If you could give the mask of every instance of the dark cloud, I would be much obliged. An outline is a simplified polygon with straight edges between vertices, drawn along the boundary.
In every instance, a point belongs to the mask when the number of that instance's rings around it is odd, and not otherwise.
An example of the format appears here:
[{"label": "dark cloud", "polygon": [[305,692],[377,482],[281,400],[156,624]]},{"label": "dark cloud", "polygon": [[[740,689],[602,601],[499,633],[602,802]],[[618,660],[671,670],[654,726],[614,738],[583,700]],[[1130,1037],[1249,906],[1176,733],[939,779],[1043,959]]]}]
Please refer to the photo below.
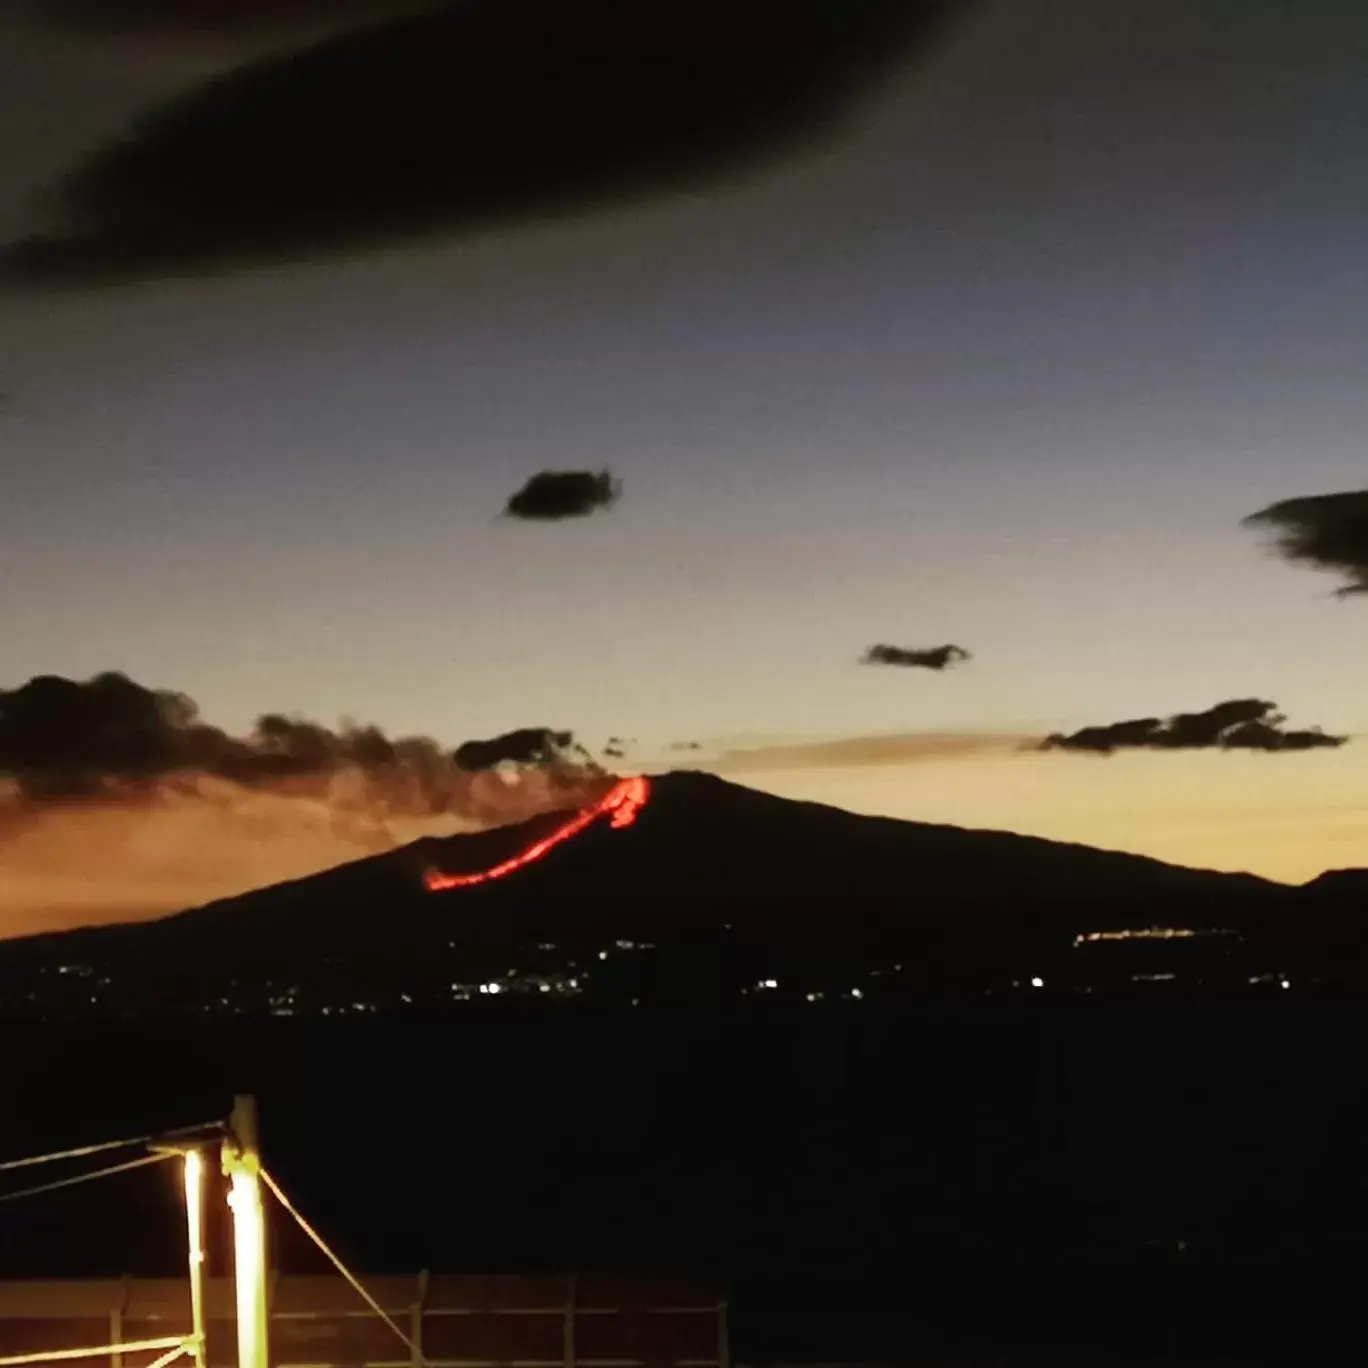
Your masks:
[{"label": "dark cloud", "polygon": [[966,0],[468,0],[335,36],[304,49],[251,61],[155,108],[65,177],[50,198],[66,212],[64,227],[11,245],[4,262],[12,280],[42,284],[194,273],[548,217],[718,184],[801,152],[838,133],[857,104],[923,48]]},{"label": "dark cloud", "polygon": [[1336,592],[1341,595],[1368,593],[1368,490],[1290,499],[1278,502],[1245,519],[1245,525],[1274,530],[1274,549],[1289,561],[1340,574],[1348,581]]},{"label": "dark cloud", "polygon": [[508,732],[487,740],[471,740],[458,747],[454,754],[455,763],[463,770],[474,771],[493,769],[503,765],[532,766],[552,766],[567,762],[592,766],[592,761],[585,750],[577,744],[571,731],[559,731],[545,727],[529,727]]},{"label": "dark cloud", "polygon": [[670,743],[667,749],[674,751],[698,751],[703,749],[702,743],[694,740],[688,741],[678,741]]},{"label": "dark cloud", "polygon": [[28,11],[37,19],[55,27],[109,34],[127,33],[156,35],[232,33],[286,27],[301,23],[346,21],[361,18],[386,18],[423,7],[406,0],[28,0]]},{"label": "dark cloud", "polygon": [[522,488],[508,499],[504,512],[507,517],[529,521],[554,521],[588,516],[597,510],[611,507],[620,496],[621,486],[609,471],[543,471],[531,477]]},{"label": "dark cloud", "polygon": [[1072,750],[1108,755],[1120,749],[1243,749],[1269,752],[1295,751],[1342,746],[1349,738],[1327,734],[1317,729],[1285,730],[1285,719],[1273,703],[1253,698],[1224,701],[1203,712],[1179,714],[1166,718],[1139,718],[1101,726],[1086,727],[1072,734],[1053,734],[1038,745],[1041,750]]},{"label": "dark cloud", "polygon": [[940,671],[953,664],[963,662],[972,658],[970,652],[956,645],[947,644],[932,648],[906,648],[880,643],[867,648],[860,661],[865,664],[907,668],[923,668]]}]

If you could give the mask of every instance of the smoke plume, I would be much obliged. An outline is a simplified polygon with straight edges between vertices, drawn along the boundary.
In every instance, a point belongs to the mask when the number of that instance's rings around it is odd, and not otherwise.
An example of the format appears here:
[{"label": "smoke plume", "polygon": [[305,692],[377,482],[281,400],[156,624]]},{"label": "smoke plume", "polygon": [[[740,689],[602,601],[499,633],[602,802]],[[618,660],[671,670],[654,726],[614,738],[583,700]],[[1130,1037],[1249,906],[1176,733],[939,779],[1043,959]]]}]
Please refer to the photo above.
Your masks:
[{"label": "smoke plume", "polygon": [[1178,714],[1165,719],[1149,717],[1084,728],[1071,734],[1052,734],[1037,746],[1042,750],[1072,750],[1108,755],[1122,749],[1238,749],[1268,752],[1299,751],[1342,746],[1349,738],[1330,735],[1318,729],[1286,730],[1284,717],[1271,702],[1252,698],[1224,701],[1203,712]]},{"label": "smoke plume", "polygon": [[458,747],[454,754],[455,764],[464,771],[492,770],[504,766],[537,766],[547,768],[593,766],[593,762],[587,751],[577,743],[572,731],[560,731],[547,727],[534,727],[514,730],[486,740],[471,740]]},{"label": "smoke plume", "polygon": [[338,729],[279,713],[263,715],[246,736],[234,736],[201,720],[195,701],[178,692],[148,689],[115,672],[80,681],[45,675],[0,694],[0,935],[113,918],[153,915],[323,869],[426,836],[487,828],[594,801],[614,779],[574,745],[572,734],[536,727],[488,742],[464,747],[452,755],[428,736],[389,736],[377,727],[344,722]]}]

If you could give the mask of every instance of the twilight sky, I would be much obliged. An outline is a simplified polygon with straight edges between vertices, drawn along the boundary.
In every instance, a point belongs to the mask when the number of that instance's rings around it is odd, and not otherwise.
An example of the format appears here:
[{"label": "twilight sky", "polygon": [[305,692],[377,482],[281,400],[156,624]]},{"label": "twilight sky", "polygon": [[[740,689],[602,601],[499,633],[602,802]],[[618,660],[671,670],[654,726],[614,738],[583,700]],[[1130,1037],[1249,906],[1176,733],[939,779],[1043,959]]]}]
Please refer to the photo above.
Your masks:
[{"label": "twilight sky", "polygon": [[[0,296],[1,585],[0,688],[48,671],[82,678],[107,668],[193,695],[214,722],[240,729],[266,709],[360,718],[452,741],[538,723],[638,738],[637,756],[661,762],[668,742],[695,737],[741,782],[870,811],[1036,833],[1290,879],[1368,860],[1368,741],[1303,753],[1016,754],[1016,739],[1255,695],[1333,733],[1368,732],[1364,602],[1333,598],[1334,580],[1274,560],[1239,520],[1278,499],[1364,487],[1368,375],[1368,6],[1344,0],[987,0],[823,149],[711,190],[522,227],[185,279]],[[83,35],[6,7],[0,39],[19,78],[0,89],[0,232],[8,239],[35,227],[42,190],[145,106],[290,36]],[[610,466],[624,481],[621,504],[591,519],[539,526],[500,520],[504,499],[539,468]],[[974,659],[941,672],[860,666],[866,646],[964,644]],[[892,739],[842,750],[816,744],[849,736]]]}]

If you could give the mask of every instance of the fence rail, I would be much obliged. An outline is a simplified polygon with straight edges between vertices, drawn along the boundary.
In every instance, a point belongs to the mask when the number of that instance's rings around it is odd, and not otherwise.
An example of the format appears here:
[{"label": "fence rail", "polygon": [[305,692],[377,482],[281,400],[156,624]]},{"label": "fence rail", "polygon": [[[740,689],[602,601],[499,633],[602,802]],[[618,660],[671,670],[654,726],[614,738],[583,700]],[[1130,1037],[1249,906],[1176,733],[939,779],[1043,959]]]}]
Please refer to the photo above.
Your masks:
[{"label": "fence rail", "polygon": [[[360,1279],[385,1310],[401,1323],[422,1354],[413,1360],[396,1357],[394,1333],[362,1304],[340,1276],[275,1277],[269,1295],[272,1368],[410,1368],[421,1362],[433,1368],[729,1368],[726,1303],[717,1287],[693,1282],[585,1276],[556,1278],[423,1274],[415,1278],[377,1277]],[[147,1342],[190,1333],[189,1288],[182,1279],[129,1279],[115,1280],[0,1280],[0,1356],[59,1353],[81,1343],[127,1346],[93,1362],[101,1368],[148,1368],[154,1357]],[[205,1282],[207,1368],[232,1368],[236,1361],[233,1286],[229,1279],[215,1278]]]}]

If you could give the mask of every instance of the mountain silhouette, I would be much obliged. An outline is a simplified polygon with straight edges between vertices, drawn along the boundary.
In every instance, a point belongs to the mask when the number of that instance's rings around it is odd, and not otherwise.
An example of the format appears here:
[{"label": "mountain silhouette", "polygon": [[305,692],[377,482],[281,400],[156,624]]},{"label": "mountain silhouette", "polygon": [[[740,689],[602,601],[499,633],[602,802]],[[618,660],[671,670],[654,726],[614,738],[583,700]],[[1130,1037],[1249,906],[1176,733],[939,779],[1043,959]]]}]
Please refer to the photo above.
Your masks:
[{"label": "mountain silhouette", "polygon": [[[1344,871],[1297,890],[1249,875],[1188,869],[1148,858],[1013,834],[865,816],[764,794],[700,772],[677,772],[649,780],[649,798],[622,826],[603,815],[558,844],[554,838],[576,814],[552,814],[490,832],[424,841],[315,875],[150,922],[29,937],[0,947],[0,997],[13,1003],[20,980],[67,978],[106,980],[105,993],[81,994],[101,1007],[111,995],[148,1000],[264,1002],[285,985],[328,982],[311,996],[390,1002],[414,997],[402,984],[440,979],[443,992],[492,977],[497,986],[557,976],[636,946],[688,946],[701,978],[716,988],[723,958],[735,983],[774,973],[774,962],[812,983],[820,965],[896,964],[907,985],[1007,983],[1021,973],[1075,972],[1079,942],[1112,939],[1097,933],[1162,925],[1194,941],[1219,931],[1229,974],[1306,972],[1319,944],[1353,947],[1366,872]],[[434,893],[423,882],[428,871],[467,876],[516,863],[522,851],[545,843],[543,856],[488,882]]]}]

